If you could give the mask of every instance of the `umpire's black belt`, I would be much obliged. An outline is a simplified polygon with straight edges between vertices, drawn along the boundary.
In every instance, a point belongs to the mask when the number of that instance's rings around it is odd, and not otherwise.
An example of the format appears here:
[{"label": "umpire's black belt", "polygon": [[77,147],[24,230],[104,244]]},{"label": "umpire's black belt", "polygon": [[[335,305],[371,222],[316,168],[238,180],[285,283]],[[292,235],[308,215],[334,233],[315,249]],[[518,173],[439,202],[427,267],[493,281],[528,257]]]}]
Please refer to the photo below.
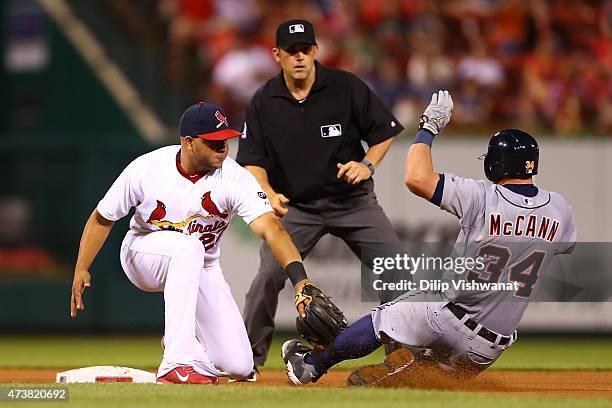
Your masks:
[{"label": "umpire's black belt", "polygon": [[[509,344],[511,337],[509,336],[505,336],[499,335],[487,329],[481,326],[480,330],[476,334],[494,344],[499,336],[500,340],[498,344],[503,346]],[[463,308],[452,303],[448,303],[446,306],[449,311],[457,318],[461,321],[467,313]],[[465,326],[474,331],[478,325],[478,323],[469,317],[464,323]]]}]

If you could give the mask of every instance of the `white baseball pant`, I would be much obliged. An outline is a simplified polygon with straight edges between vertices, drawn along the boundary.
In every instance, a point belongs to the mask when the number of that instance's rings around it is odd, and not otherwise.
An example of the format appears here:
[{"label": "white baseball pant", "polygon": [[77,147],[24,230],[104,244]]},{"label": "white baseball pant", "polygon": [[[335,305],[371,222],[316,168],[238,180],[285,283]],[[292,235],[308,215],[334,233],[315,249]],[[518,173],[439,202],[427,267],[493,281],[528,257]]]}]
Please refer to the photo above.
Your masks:
[{"label": "white baseball pant", "polygon": [[241,315],[218,262],[204,266],[205,251],[201,242],[196,238],[173,231],[162,231],[147,233],[137,233],[129,231],[123,241],[120,256],[122,266],[127,276],[134,285],[143,291],[156,292],[163,291],[165,304],[165,350],[158,372],[159,378],[178,366],[191,365],[201,374],[213,376],[248,376],[253,368],[253,359],[250,344]]}]

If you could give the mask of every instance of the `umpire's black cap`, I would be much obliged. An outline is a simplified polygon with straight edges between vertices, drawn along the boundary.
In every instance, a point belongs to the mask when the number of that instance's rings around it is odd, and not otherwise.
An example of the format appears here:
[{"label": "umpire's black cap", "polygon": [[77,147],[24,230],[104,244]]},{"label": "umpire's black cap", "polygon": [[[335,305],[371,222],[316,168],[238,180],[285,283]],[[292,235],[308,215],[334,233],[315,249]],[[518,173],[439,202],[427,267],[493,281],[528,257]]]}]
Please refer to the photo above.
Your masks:
[{"label": "umpire's black cap", "polygon": [[278,26],[276,33],[276,48],[287,49],[296,44],[309,44],[316,45],[315,35],[313,25],[307,20],[294,19],[294,20],[285,21]]}]

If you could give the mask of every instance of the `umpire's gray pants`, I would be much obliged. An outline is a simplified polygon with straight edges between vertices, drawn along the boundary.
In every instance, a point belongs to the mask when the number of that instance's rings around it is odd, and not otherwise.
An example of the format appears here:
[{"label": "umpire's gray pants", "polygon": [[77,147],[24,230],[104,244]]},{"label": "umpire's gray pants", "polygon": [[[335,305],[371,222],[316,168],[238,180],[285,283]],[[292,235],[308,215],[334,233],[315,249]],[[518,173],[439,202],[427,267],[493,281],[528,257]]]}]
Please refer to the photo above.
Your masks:
[{"label": "umpire's gray pants", "polygon": [[[343,239],[357,257],[361,256],[361,244],[397,243],[398,239],[389,220],[380,206],[372,189],[372,183],[367,183],[367,189],[347,195],[331,197],[315,200],[306,204],[290,205],[288,213],[282,218],[282,223],[290,235],[302,258],[306,258],[320,238],[328,233]],[[264,240],[260,248],[260,262],[259,269],[246,296],[245,315],[245,323],[253,351],[255,365],[261,366],[265,363],[273,336],[274,328],[274,319],[277,309],[279,292],[284,288],[287,277]]]}]

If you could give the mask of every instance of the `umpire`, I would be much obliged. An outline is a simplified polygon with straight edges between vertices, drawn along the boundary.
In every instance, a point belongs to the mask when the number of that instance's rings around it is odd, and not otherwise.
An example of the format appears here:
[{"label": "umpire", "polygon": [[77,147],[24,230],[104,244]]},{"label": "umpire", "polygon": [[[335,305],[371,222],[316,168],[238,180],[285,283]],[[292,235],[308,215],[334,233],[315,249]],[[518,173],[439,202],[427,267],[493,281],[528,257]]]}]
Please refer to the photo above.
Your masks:
[{"label": "umpire", "polygon": [[[360,245],[370,243],[398,242],[397,236],[374,194],[372,176],[395,138],[404,129],[391,112],[363,81],[353,74],[321,65],[316,59],[318,49],[312,24],[304,20],[291,20],[281,24],[277,29],[273,56],[283,69],[256,92],[247,110],[244,134],[240,140],[237,161],[252,173],[265,191],[273,208],[282,221],[304,259],[322,236],[329,233],[344,240],[356,256],[360,257]],[[284,288],[286,278],[267,244],[261,242],[259,270],[246,296],[245,323],[252,347],[256,366],[262,366],[265,362],[272,339],[279,292]],[[368,143],[369,149],[365,152],[360,140]]]}]

